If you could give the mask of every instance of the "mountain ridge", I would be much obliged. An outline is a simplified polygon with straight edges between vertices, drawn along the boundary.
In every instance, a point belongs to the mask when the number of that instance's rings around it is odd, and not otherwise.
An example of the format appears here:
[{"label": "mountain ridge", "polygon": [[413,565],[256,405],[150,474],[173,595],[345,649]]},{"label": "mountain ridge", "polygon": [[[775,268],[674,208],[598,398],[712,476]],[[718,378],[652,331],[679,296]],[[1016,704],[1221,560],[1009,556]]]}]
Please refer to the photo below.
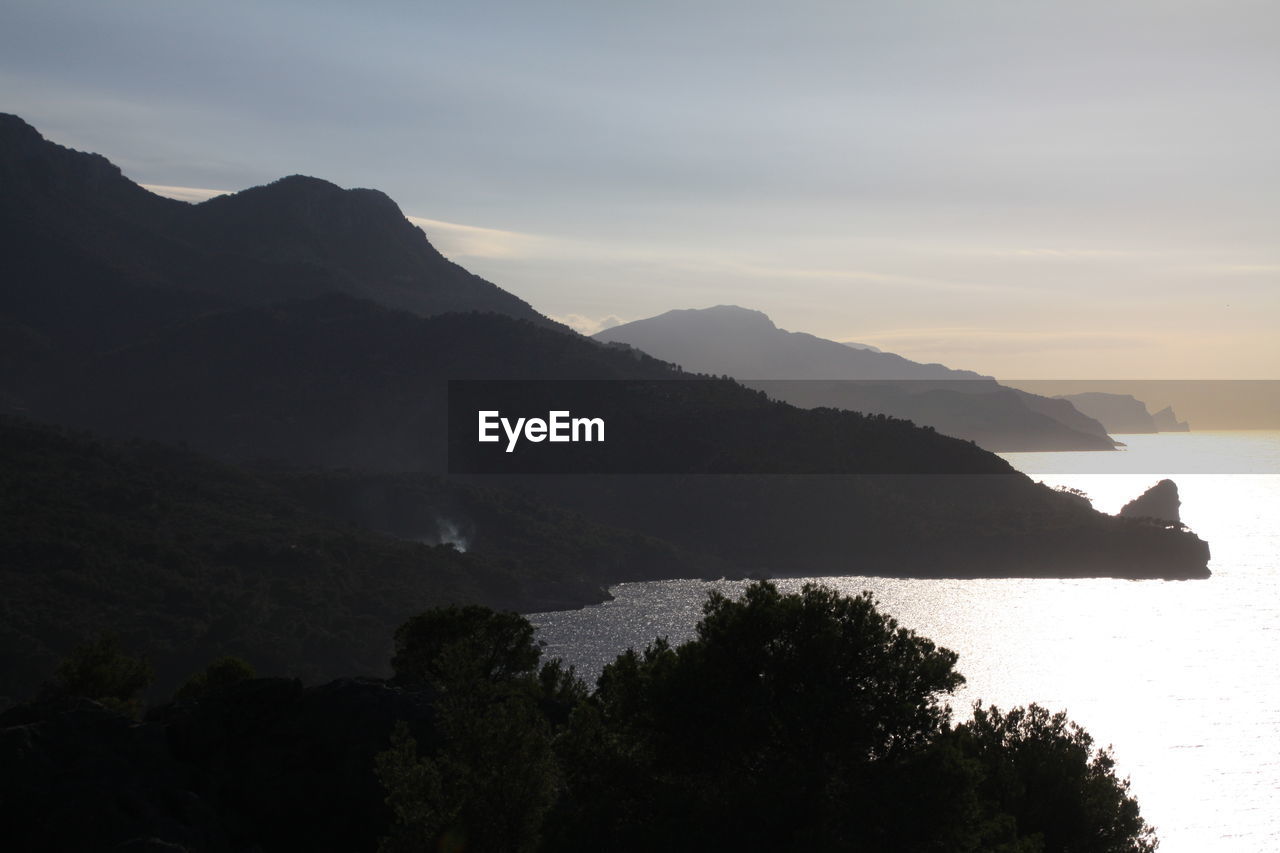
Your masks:
[{"label": "mountain ridge", "polygon": [[[81,152],[50,142],[18,116],[0,114],[0,172],[6,189],[0,196],[0,221],[6,226],[0,245],[10,269],[41,287],[63,290],[73,299],[86,268],[103,277],[118,273],[134,284],[192,292],[231,304],[249,304],[343,292],[423,316],[467,310],[494,311],[563,330],[568,328],[534,310],[527,302],[446,259],[385,193],[370,189],[343,189],[324,179],[296,175],[194,204],[158,196],[126,178],[120,169],[101,155]],[[64,263],[47,264],[50,243],[70,252],[80,265],[73,271]]]},{"label": "mountain ridge", "polygon": [[678,309],[604,330],[594,336],[595,340],[628,345],[696,372],[731,376],[774,397],[807,408],[829,406],[905,418],[996,451],[1057,450],[1110,450],[1115,446],[1101,424],[1075,410],[1069,402],[1040,396],[1003,386],[988,376],[935,363],[922,364],[893,353],[857,347],[809,334],[780,329],[765,313],[737,306],[721,305],[703,309]]},{"label": "mountain ridge", "polygon": [[[969,370],[956,370],[937,363],[921,364],[895,354],[851,346],[803,332],[782,330],[764,312],[735,305],[718,305],[703,309],[674,309],[655,316],[614,326],[592,335],[597,340],[630,344],[666,360],[679,364],[694,372],[729,375],[748,380],[846,379],[851,365],[860,371],[859,379],[947,379],[986,380],[990,378]],[[726,345],[699,352],[688,346],[685,335],[705,333],[718,327],[734,332],[748,331],[778,333],[768,358],[757,358],[756,370],[749,375],[728,360],[743,357],[744,348]],[[809,347],[802,362],[795,357],[800,346]],[[818,348],[825,360],[815,365],[813,348]]]},{"label": "mountain ridge", "polygon": [[[644,380],[645,393],[621,397],[622,416],[644,424],[651,449],[683,448],[699,472],[750,470],[760,474],[707,473],[689,476],[481,475],[449,481],[494,490],[501,498],[566,509],[590,522],[689,555],[692,563],[725,566],[737,574],[799,575],[1207,577],[1208,548],[1195,534],[1104,516],[1015,472],[1007,462],[967,442],[899,418],[826,408],[807,412],[729,380],[706,380],[630,347],[605,345],[552,323],[509,294],[439,257],[384,196],[301,177],[197,205],[160,199],[113,175],[97,160],[39,142],[47,169],[94,172],[93,181],[52,174],[0,199],[4,229],[0,254],[0,354],[0,401],[31,419],[68,425],[117,440],[135,437],[188,447],[224,463],[298,465],[356,472],[328,505],[359,524],[375,525],[361,507],[372,493],[397,517],[400,495],[425,518],[436,502],[435,492],[385,487],[383,477],[426,477],[446,471],[450,380]],[[634,571],[586,547],[599,536],[579,525],[566,557],[599,584],[635,579]],[[512,581],[548,586],[514,547],[503,556]],[[387,302],[418,291],[445,312],[424,315]],[[689,570],[673,562],[645,569],[644,580],[686,575]],[[361,564],[333,568],[342,583],[361,584]],[[77,586],[62,600],[71,610],[93,604]],[[418,537],[414,519],[384,528],[398,536]],[[0,152],[9,169],[25,163],[15,144]],[[352,212],[383,210],[373,224]],[[212,222],[207,234],[192,223]],[[149,617],[166,618],[159,604]]]}]

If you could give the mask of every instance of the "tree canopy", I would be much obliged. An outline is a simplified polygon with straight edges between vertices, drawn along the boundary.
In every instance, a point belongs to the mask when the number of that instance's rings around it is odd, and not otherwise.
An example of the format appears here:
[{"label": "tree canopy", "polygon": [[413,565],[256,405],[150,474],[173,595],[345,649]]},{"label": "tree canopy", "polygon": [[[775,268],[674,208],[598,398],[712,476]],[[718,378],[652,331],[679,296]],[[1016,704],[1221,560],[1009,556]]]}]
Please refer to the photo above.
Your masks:
[{"label": "tree canopy", "polygon": [[[660,638],[641,651],[628,649],[604,670],[592,694],[554,661],[535,674],[539,650],[521,616],[457,607],[417,617],[397,633],[397,673],[439,680],[440,660],[455,674],[469,673],[471,688],[443,698],[444,747],[421,758],[401,734],[379,765],[402,826],[390,840],[467,838],[467,850],[527,848],[537,838],[546,850],[910,850],[1064,853],[1075,851],[1151,851],[1156,841],[1107,750],[1097,750],[1084,729],[1035,705],[1008,711],[976,706],[971,720],[954,726],[946,699],[961,683],[956,654],[901,626],[881,611],[869,593],[850,597],[815,584],[785,595],[773,584],[759,581],[736,600],[712,593],[693,639],[675,647]],[[491,829],[499,813],[520,816],[500,834]],[[505,796],[519,806],[515,812],[497,805]]]}]

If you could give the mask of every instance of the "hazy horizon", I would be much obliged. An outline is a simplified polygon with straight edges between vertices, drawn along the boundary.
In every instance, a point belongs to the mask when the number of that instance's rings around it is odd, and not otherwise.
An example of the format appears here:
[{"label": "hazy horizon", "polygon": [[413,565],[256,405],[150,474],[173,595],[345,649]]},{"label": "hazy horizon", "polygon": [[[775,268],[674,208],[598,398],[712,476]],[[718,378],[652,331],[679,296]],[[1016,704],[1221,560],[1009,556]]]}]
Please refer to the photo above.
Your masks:
[{"label": "hazy horizon", "polygon": [[150,0],[102,6],[59,2],[11,2],[0,42],[0,109],[19,114],[53,141],[110,157],[134,180],[154,187],[238,190],[297,172],[387,192],[447,256],[552,315],[588,331],[611,318],[631,321],[673,309],[733,303],[766,312],[781,328],[871,344],[916,360],[1015,378],[1275,378],[1280,358],[1280,211],[1275,150],[1280,150],[1280,53],[1274,50],[1280,11],[1261,3],[1006,4],[794,5],[784,13],[752,4],[651,4],[633,10],[570,2],[544,6],[485,2],[459,7],[280,3],[179,7]]}]

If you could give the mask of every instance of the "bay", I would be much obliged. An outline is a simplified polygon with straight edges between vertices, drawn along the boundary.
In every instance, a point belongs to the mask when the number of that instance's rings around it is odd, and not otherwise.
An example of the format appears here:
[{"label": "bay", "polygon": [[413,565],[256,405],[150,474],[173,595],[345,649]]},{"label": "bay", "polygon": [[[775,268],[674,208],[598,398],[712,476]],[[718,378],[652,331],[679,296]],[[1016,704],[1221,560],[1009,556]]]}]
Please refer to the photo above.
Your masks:
[{"label": "bay", "polygon": [[[1008,707],[1033,702],[1067,712],[1103,745],[1113,744],[1119,772],[1129,777],[1146,819],[1157,827],[1164,853],[1280,850],[1280,522],[1280,432],[1258,431],[1121,436],[1127,447],[1115,453],[1029,453],[1004,455],[1015,467],[1049,485],[1082,489],[1100,511],[1113,512],[1163,476],[1175,478],[1182,498],[1182,520],[1210,544],[1212,578],[1195,581],[1129,581],[1109,579],[907,579],[861,575],[777,581],[785,592],[815,580],[851,594],[867,590],[902,624],[959,653],[959,668],[968,682],[950,701],[960,719],[976,700]],[[612,601],[580,610],[531,615],[548,654],[565,659],[591,680],[619,652],[665,635],[675,644],[691,637],[708,590],[737,594],[745,582],[674,580],[615,586]]]}]

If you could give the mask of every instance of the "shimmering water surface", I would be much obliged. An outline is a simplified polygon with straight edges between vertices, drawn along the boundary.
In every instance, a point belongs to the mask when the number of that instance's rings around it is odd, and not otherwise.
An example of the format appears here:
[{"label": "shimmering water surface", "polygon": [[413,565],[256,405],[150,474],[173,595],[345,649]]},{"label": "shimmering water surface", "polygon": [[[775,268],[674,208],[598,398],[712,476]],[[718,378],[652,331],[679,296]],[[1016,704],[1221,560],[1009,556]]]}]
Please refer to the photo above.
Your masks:
[{"label": "shimmering water surface", "polygon": [[[916,580],[858,576],[815,579],[852,594],[869,589],[902,624],[960,653],[958,668],[969,682],[951,702],[960,717],[975,699],[1005,707],[1035,701],[1054,710],[1064,709],[1102,744],[1113,744],[1121,774],[1129,776],[1146,818],[1158,828],[1163,853],[1280,851],[1280,432],[1220,432],[1121,437],[1127,449],[1114,453],[1004,454],[1017,468],[1050,485],[1084,489],[1099,510],[1111,513],[1165,475],[1180,486],[1183,521],[1211,545],[1213,578],[1199,581],[1044,580]],[[621,650],[666,635],[675,643],[690,637],[708,589],[736,594],[742,582],[677,580],[614,587],[615,600],[585,610],[532,615],[550,655],[564,657],[591,678]],[[784,580],[781,589],[797,589],[805,580]]]}]

